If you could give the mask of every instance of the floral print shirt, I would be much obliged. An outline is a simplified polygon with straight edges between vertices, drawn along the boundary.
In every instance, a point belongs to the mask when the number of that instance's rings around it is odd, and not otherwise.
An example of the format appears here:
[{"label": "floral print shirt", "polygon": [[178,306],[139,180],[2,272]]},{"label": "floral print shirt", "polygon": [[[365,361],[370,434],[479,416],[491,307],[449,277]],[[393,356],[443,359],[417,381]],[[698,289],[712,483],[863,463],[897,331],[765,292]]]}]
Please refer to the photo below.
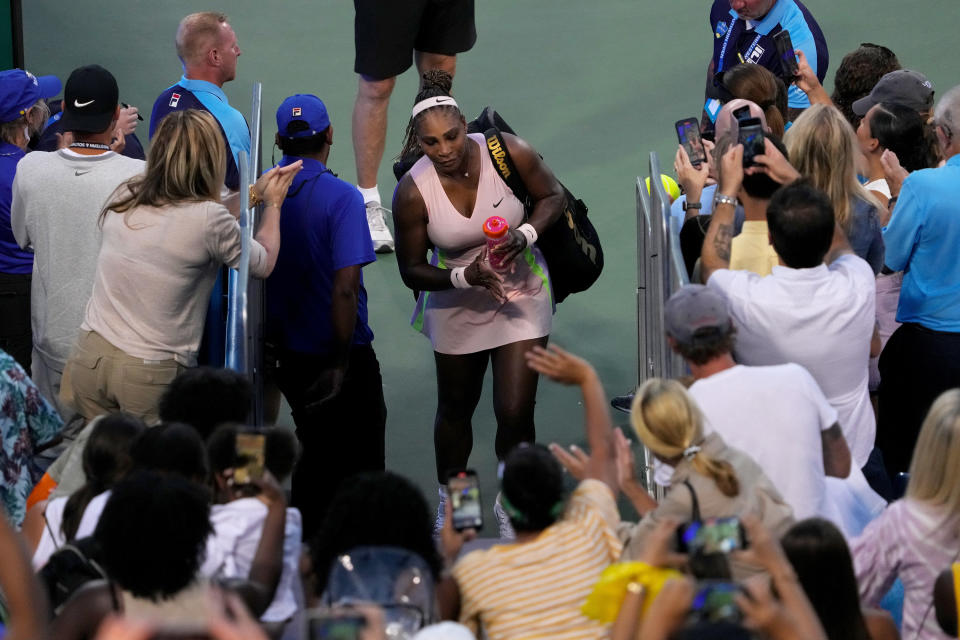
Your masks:
[{"label": "floral print shirt", "polygon": [[27,497],[44,472],[37,466],[33,458],[37,448],[55,438],[63,428],[63,423],[55,408],[45,399],[20,365],[7,353],[0,349],[0,504],[13,524],[19,527],[25,517]]}]

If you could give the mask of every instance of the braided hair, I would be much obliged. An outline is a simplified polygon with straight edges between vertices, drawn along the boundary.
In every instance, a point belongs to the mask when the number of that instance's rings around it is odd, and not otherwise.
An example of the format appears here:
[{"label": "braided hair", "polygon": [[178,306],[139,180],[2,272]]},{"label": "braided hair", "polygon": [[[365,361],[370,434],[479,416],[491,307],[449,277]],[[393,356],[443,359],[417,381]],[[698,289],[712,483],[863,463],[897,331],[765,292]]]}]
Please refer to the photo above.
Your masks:
[{"label": "braided hair", "polygon": [[[422,87],[414,100],[414,104],[432,97],[452,96],[451,91],[453,77],[449,72],[439,69],[431,69],[422,74]],[[415,117],[411,117],[406,128],[403,147],[396,159],[405,161],[416,160],[424,154],[418,142],[417,126],[425,116],[425,112],[422,112]],[[441,105],[429,109],[430,113],[441,110],[451,113],[459,117],[463,117],[457,105]]]}]

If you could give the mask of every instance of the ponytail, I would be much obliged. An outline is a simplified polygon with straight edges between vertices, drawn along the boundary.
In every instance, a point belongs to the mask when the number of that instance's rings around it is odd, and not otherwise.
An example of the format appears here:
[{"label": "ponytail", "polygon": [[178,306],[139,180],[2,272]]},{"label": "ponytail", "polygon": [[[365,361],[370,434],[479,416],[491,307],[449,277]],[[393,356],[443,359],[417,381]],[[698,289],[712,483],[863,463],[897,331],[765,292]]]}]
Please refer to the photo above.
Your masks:
[{"label": "ponytail", "polygon": [[699,444],[703,439],[703,416],[699,408],[683,386],[675,380],[652,378],[644,383],[636,392],[631,410],[631,422],[640,440],[649,450],[663,458],[670,459],[681,457],[690,461],[694,470],[701,475],[712,478],[724,495],[735,498],[739,493],[739,483],[731,463],[711,458],[701,451]]},{"label": "ponytail", "polygon": [[739,493],[740,489],[738,479],[732,466],[729,462],[722,460],[716,460],[709,457],[702,453],[697,453],[692,460],[693,469],[698,473],[712,478],[721,492],[728,497],[736,497]]}]

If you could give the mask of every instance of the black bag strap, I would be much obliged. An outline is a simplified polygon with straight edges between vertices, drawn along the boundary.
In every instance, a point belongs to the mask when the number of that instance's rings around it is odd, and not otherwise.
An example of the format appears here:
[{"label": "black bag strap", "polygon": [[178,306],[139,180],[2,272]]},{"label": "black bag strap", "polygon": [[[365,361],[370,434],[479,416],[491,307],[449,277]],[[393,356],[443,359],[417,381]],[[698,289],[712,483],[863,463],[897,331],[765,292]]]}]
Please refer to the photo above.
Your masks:
[{"label": "black bag strap", "polygon": [[685,479],[683,483],[687,488],[691,494],[692,506],[692,518],[691,522],[698,522],[702,521],[697,494],[689,481]]},{"label": "black bag strap", "polygon": [[485,142],[489,156],[497,172],[514,194],[525,206],[529,204],[529,193],[513,162],[505,141],[500,130],[495,127],[490,127],[484,134]]}]

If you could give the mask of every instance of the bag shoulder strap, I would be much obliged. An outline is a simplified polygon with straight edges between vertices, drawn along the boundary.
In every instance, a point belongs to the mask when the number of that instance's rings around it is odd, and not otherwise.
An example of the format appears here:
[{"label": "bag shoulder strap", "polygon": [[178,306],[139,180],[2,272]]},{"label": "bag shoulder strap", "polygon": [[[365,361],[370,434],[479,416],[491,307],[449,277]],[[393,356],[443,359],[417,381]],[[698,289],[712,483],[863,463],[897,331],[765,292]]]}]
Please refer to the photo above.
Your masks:
[{"label": "bag shoulder strap", "polygon": [[683,483],[687,488],[691,494],[692,506],[692,518],[691,522],[698,522],[702,521],[697,494],[689,481],[685,479]]},{"label": "bag shoulder strap", "polygon": [[505,141],[500,130],[495,127],[491,127],[485,131],[484,135],[487,151],[493,164],[499,175],[520,201],[525,203],[529,198],[529,193],[513,162]]}]

